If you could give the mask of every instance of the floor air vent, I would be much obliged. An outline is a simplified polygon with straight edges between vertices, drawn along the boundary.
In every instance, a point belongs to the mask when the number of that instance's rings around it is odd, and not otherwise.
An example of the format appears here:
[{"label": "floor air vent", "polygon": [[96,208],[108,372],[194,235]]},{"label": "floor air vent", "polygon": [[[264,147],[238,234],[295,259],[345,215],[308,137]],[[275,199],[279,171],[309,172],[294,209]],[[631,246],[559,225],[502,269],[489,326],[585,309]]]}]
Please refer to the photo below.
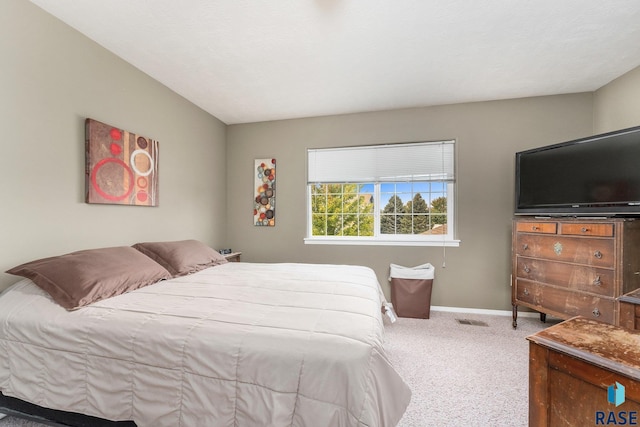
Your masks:
[{"label": "floor air vent", "polygon": [[482,321],[467,319],[456,319],[456,321],[460,324],[478,326],[488,326],[488,324],[486,322]]}]

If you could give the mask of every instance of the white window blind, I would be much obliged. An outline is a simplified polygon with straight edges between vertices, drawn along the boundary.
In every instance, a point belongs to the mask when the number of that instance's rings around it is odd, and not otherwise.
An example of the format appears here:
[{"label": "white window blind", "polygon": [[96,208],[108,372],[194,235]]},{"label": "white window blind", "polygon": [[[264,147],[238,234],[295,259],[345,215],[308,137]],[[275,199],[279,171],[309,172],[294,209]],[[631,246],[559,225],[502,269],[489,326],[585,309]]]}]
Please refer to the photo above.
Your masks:
[{"label": "white window blind", "polygon": [[455,178],[454,163],[454,141],[440,141],[438,142],[425,142],[319,149],[309,149],[307,169],[308,173],[307,184],[349,182],[354,183],[369,182],[428,181],[453,182]]}]

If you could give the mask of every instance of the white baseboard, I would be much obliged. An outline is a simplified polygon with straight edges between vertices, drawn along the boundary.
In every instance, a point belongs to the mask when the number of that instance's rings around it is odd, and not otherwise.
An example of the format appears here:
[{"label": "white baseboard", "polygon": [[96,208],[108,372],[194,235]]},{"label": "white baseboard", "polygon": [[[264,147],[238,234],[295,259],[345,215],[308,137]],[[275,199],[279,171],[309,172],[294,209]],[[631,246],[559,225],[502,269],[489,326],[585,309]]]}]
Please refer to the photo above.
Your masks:
[{"label": "white baseboard", "polygon": [[[432,306],[431,309],[432,311],[453,312],[457,313],[480,314],[489,315],[508,316],[512,316],[512,311],[508,310],[479,309],[472,308],[458,307],[436,306]],[[518,311],[518,317],[538,317],[540,313],[536,312],[528,312]]]}]

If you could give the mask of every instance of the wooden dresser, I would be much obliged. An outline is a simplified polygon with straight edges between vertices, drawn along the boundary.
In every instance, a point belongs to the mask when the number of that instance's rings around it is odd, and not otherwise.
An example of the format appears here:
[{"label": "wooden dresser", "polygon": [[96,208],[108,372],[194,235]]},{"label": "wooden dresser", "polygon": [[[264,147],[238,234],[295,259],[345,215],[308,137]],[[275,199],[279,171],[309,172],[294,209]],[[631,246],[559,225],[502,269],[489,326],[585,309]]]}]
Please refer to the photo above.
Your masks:
[{"label": "wooden dresser", "polygon": [[579,315],[617,325],[619,324],[619,297],[640,287],[640,220],[626,219],[577,219],[565,218],[545,219],[528,217],[514,219],[512,243],[512,284],[513,328],[517,326],[517,306],[524,306],[540,312],[542,321],[547,314],[563,319]]},{"label": "wooden dresser", "polygon": [[[527,337],[530,342],[529,377],[529,426],[565,426],[569,427],[603,425],[637,425],[640,419],[640,333],[583,317],[575,317]],[[610,396],[609,391],[613,387],[619,394]],[[621,389],[616,383],[624,387],[624,395]]]}]

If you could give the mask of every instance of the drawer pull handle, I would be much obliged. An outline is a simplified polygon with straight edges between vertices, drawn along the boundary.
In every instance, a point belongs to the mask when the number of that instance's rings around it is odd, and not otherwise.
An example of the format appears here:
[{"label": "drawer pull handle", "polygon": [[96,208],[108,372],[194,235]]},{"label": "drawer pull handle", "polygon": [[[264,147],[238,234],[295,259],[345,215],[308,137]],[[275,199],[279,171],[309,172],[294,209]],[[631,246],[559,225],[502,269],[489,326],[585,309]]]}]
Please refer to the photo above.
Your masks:
[{"label": "drawer pull handle", "polygon": [[524,269],[523,267],[525,273],[530,273],[531,269],[527,266],[525,264]]},{"label": "drawer pull handle", "polygon": [[526,243],[524,244],[523,245],[523,250],[528,250],[529,248],[528,244]]},{"label": "drawer pull handle", "polygon": [[535,225],[532,226],[532,231],[536,231],[539,230],[539,227]]},{"label": "drawer pull handle", "polygon": [[594,257],[598,259],[601,259],[603,255],[602,254],[600,251],[596,251],[594,254]]},{"label": "drawer pull handle", "polygon": [[595,308],[592,312],[592,314],[596,317],[600,317],[601,314],[598,308]]},{"label": "drawer pull handle", "polygon": [[602,277],[598,276],[592,281],[593,285],[597,286],[601,286],[601,278]]},{"label": "drawer pull handle", "polygon": [[529,293],[528,289],[525,288],[523,292],[524,295],[527,296],[529,295]]},{"label": "drawer pull handle", "polygon": [[589,230],[588,228],[584,227],[582,229],[581,227],[581,232],[584,233],[588,232]]}]

